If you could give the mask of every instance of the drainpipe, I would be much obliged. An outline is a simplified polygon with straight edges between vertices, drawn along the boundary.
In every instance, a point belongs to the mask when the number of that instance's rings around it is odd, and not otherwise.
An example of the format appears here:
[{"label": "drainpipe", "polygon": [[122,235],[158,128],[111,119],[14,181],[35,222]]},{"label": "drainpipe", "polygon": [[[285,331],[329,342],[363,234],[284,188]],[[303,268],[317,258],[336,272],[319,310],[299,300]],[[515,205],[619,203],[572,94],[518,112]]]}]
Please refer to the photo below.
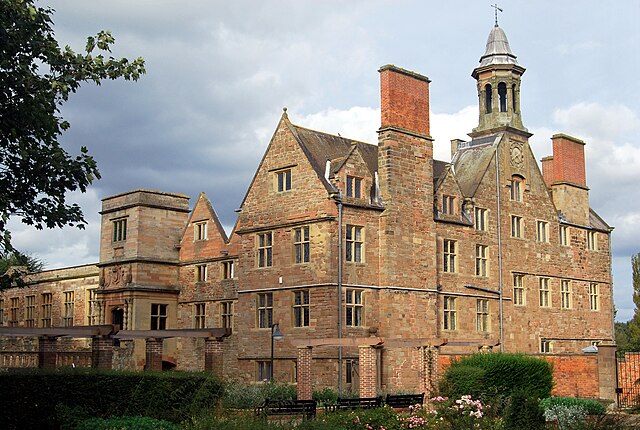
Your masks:
[{"label": "drainpipe", "polygon": [[500,191],[499,168],[499,156],[498,151],[499,145],[496,145],[495,152],[496,178],[496,189],[497,211],[497,229],[498,251],[499,275],[499,311],[500,345],[500,351],[504,353],[504,326],[503,303],[503,273],[502,275],[503,267],[502,247],[501,236],[501,206]]},{"label": "drainpipe", "polygon": [[[343,254],[343,206],[340,193],[334,196],[338,210],[338,258],[337,291],[337,308],[338,322],[337,326],[338,330],[338,338],[342,340],[343,334],[342,302]],[[338,395],[341,396],[342,392],[343,367],[342,346],[340,344],[338,350]]]}]

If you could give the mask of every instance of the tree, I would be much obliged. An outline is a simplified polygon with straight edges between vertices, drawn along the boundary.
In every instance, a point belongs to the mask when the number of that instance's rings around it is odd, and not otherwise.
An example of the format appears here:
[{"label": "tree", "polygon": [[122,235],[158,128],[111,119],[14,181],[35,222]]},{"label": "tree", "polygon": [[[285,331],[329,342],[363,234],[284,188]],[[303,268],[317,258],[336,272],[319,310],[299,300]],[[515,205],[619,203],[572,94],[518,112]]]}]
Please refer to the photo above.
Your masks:
[{"label": "tree", "polygon": [[84,192],[94,179],[100,178],[96,162],[88,153],[86,147],[82,147],[79,155],[71,156],[61,145],[58,139],[71,125],[60,116],[60,108],[83,82],[93,82],[98,85],[105,79],[137,80],[145,71],[143,58],[132,61],[105,56],[101,53],[108,53],[115,40],[109,32],[101,31],[94,37],[88,37],[84,52],[76,53],[68,46],[61,48],[54,37],[52,9],[35,7],[34,0],[1,0],[0,6],[0,257],[6,257],[14,251],[6,222],[12,217],[20,217],[22,222],[38,229],[71,226],[83,228],[86,223],[80,207],[76,203],[69,204],[66,199],[66,192],[78,190]]},{"label": "tree", "polygon": [[42,271],[45,265],[43,261],[35,257],[17,252],[13,252],[0,258],[0,290],[5,288],[16,287],[14,286],[21,287],[25,285],[23,277],[26,274]]},{"label": "tree", "polygon": [[630,351],[640,351],[640,253],[631,256],[633,293],[633,299],[635,306],[635,310],[633,318],[626,323],[616,323],[616,341],[618,346],[618,350],[623,352]]}]

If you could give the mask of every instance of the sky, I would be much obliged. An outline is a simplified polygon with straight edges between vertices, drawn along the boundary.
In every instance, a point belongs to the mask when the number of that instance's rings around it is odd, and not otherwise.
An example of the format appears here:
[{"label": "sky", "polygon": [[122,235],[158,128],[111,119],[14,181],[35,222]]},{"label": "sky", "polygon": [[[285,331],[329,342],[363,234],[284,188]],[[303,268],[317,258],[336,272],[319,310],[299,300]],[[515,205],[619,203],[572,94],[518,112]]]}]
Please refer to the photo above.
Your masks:
[{"label": "sky", "polygon": [[[66,229],[35,231],[13,220],[11,226],[15,246],[44,260],[48,269],[99,262],[99,212],[103,197],[142,187],[190,195],[192,205],[200,192],[206,192],[228,233],[234,224],[237,210],[285,106],[292,123],[376,144],[379,125],[379,67],[389,63],[430,77],[431,124],[436,158],[449,161],[450,138],[465,139],[478,120],[476,84],[470,73],[477,66],[495,19],[491,1],[321,0],[220,1],[216,0],[41,0],[38,5],[52,7],[55,33],[59,42],[81,52],[88,36],[109,29],[116,38],[113,57],[145,58],[147,73],[139,82],[113,81],[82,86],[62,108],[61,114],[72,126],[62,137],[63,146],[73,155],[86,145],[99,164],[102,177],[84,194],[70,194],[70,200],[80,203],[88,223],[86,230]],[[537,160],[551,154],[551,135],[564,132],[586,141],[586,164],[591,206],[615,229],[612,235],[614,290],[617,320],[626,321],[634,315],[630,255],[640,252],[640,248],[640,0],[503,0],[498,19],[520,64],[527,69],[522,81],[521,106],[524,125],[535,135],[529,140]]]}]

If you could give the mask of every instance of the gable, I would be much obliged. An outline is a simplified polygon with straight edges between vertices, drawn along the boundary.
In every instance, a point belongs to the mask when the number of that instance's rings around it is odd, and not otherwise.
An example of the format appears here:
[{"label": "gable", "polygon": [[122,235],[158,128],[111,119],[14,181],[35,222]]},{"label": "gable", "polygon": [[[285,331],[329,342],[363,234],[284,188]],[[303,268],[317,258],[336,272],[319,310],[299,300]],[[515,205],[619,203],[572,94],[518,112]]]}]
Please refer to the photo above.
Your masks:
[{"label": "gable", "polygon": [[222,251],[227,249],[227,236],[209,200],[204,193],[201,193],[198,198],[190,215],[183,233],[180,245],[180,260],[185,261],[218,257],[222,256]]}]

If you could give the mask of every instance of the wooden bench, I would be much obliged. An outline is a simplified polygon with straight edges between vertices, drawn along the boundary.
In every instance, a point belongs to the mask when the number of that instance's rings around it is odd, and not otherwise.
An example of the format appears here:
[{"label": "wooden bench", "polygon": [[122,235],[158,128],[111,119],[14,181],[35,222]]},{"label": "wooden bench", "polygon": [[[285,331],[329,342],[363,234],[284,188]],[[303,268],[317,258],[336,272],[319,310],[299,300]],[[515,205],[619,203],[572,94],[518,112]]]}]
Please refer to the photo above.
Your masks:
[{"label": "wooden bench", "polygon": [[425,392],[420,394],[412,394],[394,395],[388,394],[386,397],[385,404],[393,408],[408,408],[417,404],[423,405],[424,401]]},{"label": "wooden bench", "polygon": [[256,415],[264,417],[278,415],[302,415],[305,419],[309,419],[315,417],[316,413],[317,402],[314,400],[276,400],[266,399],[264,404],[255,410]]},{"label": "wooden bench", "polygon": [[328,405],[325,407],[327,411],[345,410],[366,409],[370,409],[380,407],[383,405],[383,401],[382,397],[373,397],[371,398],[338,398],[336,405]]}]

